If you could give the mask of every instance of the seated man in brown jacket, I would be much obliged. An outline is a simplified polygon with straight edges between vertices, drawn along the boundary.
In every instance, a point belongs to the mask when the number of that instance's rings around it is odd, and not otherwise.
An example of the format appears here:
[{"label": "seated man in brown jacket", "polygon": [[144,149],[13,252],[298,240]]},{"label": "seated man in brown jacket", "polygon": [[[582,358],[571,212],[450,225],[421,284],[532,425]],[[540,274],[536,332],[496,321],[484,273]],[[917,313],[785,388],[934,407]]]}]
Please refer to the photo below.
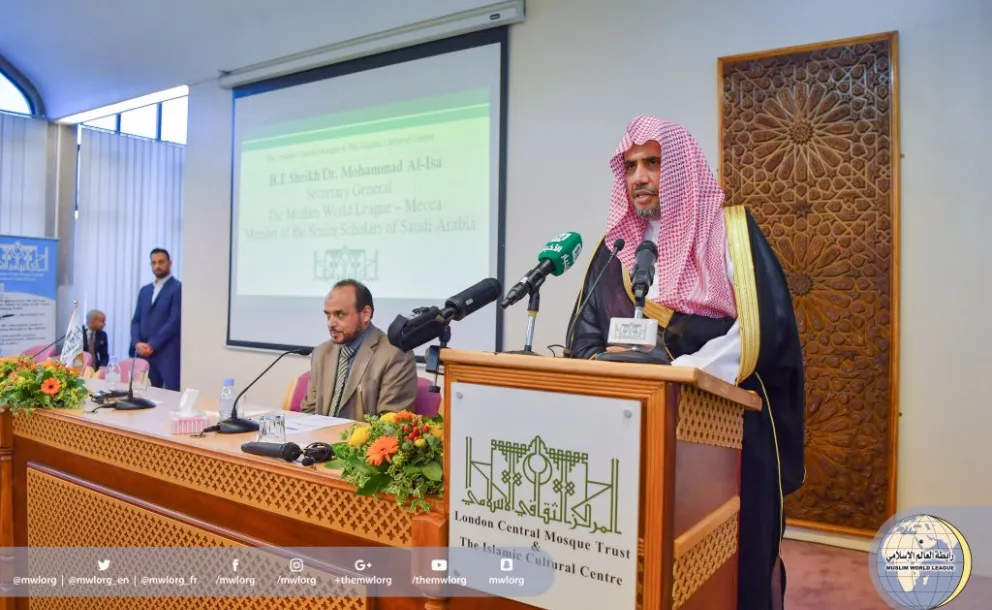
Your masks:
[{"label": "seated man in brown jacket", "polygon": [[374,310],[372,295],[366,286],[354,280],[342,280],[336,284],[325,299],[324,308],[331,339],[315,348],[311,357],[311,372],[307,396],[303,399],[301,410],[305,412],[363,421],[365,414],[373,415],[388,411],[413,410],[418,388],[415,358],[411,352],[402,352],[388,342],[386,335],[371,323]]}]

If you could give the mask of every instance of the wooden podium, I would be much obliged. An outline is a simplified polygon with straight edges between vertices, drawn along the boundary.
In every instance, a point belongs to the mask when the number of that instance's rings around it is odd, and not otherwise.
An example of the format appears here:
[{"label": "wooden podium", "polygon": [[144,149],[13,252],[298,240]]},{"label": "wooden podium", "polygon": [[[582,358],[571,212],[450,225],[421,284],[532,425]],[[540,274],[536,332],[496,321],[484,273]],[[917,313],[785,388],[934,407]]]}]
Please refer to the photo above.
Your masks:
[{"label": "wooden podium", "polygon": [[[741,451],[744,409],[761,410],[760,397],[693,368],[688,368],[476,352],[447,349],[440,352],[444,368],[445,463],[446,518],[439,525],[444,526],[458,506],[458,499],[451,497],[451,458],[458,453],[450,446],[459,411],[453,404],[453,384],[474,384],[535,391],[634,400],[641,404],[637,544],[637,609],[676,609],[735,610],[737,602],[737,557]],[[462,606],[471,599],[434,600],[428,607]],[[494,599],[487,607],[520,607],[519,602]]]}]

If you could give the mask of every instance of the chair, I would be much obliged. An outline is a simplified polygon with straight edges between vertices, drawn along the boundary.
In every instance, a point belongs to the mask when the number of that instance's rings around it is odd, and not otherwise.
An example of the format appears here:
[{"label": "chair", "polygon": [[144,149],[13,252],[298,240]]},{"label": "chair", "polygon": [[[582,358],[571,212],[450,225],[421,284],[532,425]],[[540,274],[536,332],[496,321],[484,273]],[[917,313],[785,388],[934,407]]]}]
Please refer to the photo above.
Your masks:
[{"label": "chair", "polygon": [[94,358],[92,354],[88,352],[82,352],[82,356],[83,360],[82,367],[85,371],[86,368],[92,368],[94,364]]},{"label": "chair", "polygon": [[442,397],[440,393],[432,393],[428,390],[432,382],[422,377],[418,377],[418,388],[416,400],[414,408],[414,412],[425,417],[433,417],[437,415],[442,401]]},{"label": "chair", "polygon": [[40,363],[53,356],[56,350],[55,345],[47,346],[43,344],[32,346],[22,351],[20,355],[33,356],[36,362]]},{"label": "chair", "polygon": [[[150,366],[147,360],[139,358],[134,358],[119,361],[120,379],[122,383],[127,383],[130,378],[132,362],[136,363],[135,366],[135,375],[137,379],[141,379],[141,375],[147,376]],[[107,368],[103,367],[95,373],[94,377],[100,379],[105,379]]]},{"label": "chair", "polygon": [[289,383],[286,391],[282,405],[283,410],[300,412],[302,402],[306,394],[308,388],[310,376],[310,371],[308,370]]}]

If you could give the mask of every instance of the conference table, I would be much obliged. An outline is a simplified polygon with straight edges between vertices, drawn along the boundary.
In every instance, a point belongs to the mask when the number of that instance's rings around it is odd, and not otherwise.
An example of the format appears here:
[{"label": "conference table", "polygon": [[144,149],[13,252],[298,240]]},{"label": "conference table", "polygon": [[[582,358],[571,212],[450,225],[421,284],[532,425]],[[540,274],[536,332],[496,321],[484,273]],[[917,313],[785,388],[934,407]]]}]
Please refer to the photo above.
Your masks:
[{"label": "conference table", "polygon": [[[417,550],[447,548],[447,534],[440,500],[432,500],[432,512],[413,514],[389,497],[362,496],[323,463],[309,466],[243,453],[241,443],[256,440],[257,433],[191,436],[170,434],[170,415],[178,408],[180,393],[151,388],[141,394],[159,403],[155,408],[137,411],[93,410],[96,404],[88,401],[82,410],[37,410],[26,416],[3,415],[0,424],[0,543],[7,551],[0,559],[0,585],[7,594],[0,599],[5,608],[314,608],[378,609],[451,608],[495,609],[528,607],[510,599],[480,597],[433,599],[429,588],[411,587],[413,574],[428,571],[431,557]],[[302,446],[312,442],[338,443],[347,424],[290,433],[285,438]],[[216,412],[216,400],[201,396],[196,408]],[[87,380],[92,392],[105,388],[103,380]],[[285,411],[288,423],[308,415]],[[384,571],[404,587],[384,584]],[[246,413],[266,411],[248,403]]]}]

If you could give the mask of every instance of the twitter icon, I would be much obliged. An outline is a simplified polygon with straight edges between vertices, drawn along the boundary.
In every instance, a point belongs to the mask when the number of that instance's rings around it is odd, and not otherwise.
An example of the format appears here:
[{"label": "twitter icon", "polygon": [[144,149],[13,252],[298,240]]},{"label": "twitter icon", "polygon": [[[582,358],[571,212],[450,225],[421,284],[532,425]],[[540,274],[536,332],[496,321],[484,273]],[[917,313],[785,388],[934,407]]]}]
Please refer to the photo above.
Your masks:
[{"label": "twitter icon", "polygon": [[107,571],[105,570],[109,569],[110,564],[110,560],[108,559],[104,559],[106,560],[98,560],[97,565],[98,563],[98,570],[103,571]]}]

